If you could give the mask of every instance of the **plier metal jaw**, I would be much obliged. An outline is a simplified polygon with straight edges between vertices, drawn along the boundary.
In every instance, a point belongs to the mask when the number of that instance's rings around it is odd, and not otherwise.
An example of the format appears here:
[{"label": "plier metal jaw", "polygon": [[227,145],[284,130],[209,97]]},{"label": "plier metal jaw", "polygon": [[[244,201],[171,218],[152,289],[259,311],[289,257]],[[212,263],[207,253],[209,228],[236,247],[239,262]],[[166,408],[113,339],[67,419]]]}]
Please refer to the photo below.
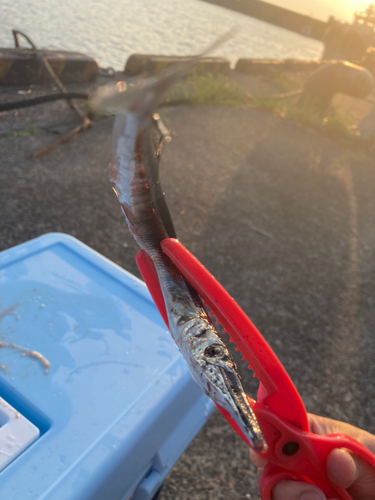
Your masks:
[{"label": "plier metal jaw", "polygon": [[[283,366],[264,338],[244,312],[226,291],[200,262],[176,239],[169,238],[161,241],[161,248],[179,270],[189,284],[193,287],[221,324],[237,347],[259,380],[259,387],[256,401],[248,398],[267,443],[267,448],[262,455],[267,459],[268,463],[260,479],[260,491],[262,500],[271,500],[272,489],[275,484],[282,480],[302,481],[314,484],[322,490],[328,498],[335,498],[339,500],[353,500],[348,492],[332,483],[327,476],[327,459],[330,452],[337,448],[344,448],[362,458],[375,468],[375,456],[365,447],[357,441],[343,434],[331,434],[323,437],[309,432],[308,418],[302,399]],[[159,311],[168,327],[168,318],[156,271],[151,260],[143,250],[137,254],[137,264]],[[249,444],[237,424],[224,409],[218,406],[224,417],[245,442]]]}]

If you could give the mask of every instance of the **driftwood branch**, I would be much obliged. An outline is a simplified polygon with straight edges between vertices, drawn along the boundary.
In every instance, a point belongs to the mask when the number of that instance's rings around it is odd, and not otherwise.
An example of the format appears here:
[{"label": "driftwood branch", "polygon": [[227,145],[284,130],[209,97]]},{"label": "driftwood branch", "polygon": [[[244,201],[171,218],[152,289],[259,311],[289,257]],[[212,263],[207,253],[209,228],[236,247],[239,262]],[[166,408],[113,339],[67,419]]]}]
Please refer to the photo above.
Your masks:
[{"label": "driftwood branch", "polygon": [[60,145],[71,140],[75,138],[78,134],[91,126],[91,122],[87,117],[84,122],[73,130],[68,134],[62,137],[62,138],[43,149],[36,152],[32,154],[32,159],[35,159],[51,151]]},{"label": "driftwood branch", "polygon": [[[82,131],[90,127],[92,124],[91,120],[84,115],[84,114],[79,108],[71,99],[66,99],[72,109],[82,121],[81,125],[75,128],[75,129],[65,136],[49,146],[33,154],[31,158],[36,158],[50,151],[63,143],[73,139]],[[35,55],[39,60],[49,76],[58,87],[63,94],[67,94],[68,92],[66,88],[62,83],[50,65],[42,50],[39,50],[28,36],[23,32],[16,30],[12,30],[15,41],[15,46],[20,48],[19,39],[19,35],[25,38],[33,50]]]},{"label": "driftwood branch", "polygon": [[32,49],[37,50],[36,46],[34,44],[30,38],[24,33],[20,31],[16,30],[12,30],[12,32],[15,42],[15,47],[18,48],[20,47],[19,39],[18,36],[20,35],[25,38],[25,40],[29,43],[32,48]]}]

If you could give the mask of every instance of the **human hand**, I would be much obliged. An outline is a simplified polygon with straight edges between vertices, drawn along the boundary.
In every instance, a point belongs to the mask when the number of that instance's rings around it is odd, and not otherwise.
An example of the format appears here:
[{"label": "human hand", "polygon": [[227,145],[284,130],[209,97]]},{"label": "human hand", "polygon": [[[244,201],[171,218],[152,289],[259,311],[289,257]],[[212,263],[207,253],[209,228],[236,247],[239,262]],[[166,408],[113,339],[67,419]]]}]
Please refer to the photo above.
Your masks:
[{"label": "human hand", "polygon": [[[327,470],[329,478],[334,484],[347,490],[354,500],[375,500],[375,469],[366,462],[344,449],[335,449],[329,455],[327,461]],[[333,433],[343,433],[355,439],[368,448],[371,452],[375,454],[375,436],[365,431],[348,424],[308,413],[310,432],[320,435],[325,435]],[[272,493],[273,500],[326,500],[325,496],[321,490],[315,486],[304,483],[293,481],[283,481],[274,486]],[[260,475],[267,462],[266,460],[252,450],[250,450],[250,458],[253,463],[259,470]]]}]

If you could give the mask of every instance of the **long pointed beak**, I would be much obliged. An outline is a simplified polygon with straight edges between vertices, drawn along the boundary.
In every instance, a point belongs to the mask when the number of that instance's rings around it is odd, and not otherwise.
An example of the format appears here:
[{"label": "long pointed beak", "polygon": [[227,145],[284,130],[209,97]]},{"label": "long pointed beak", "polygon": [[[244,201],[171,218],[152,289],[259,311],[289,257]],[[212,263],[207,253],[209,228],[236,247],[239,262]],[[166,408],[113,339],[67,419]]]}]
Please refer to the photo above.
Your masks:
[{"label": "long pointed beak", "polygon": [[267,445],[255,415],[249,403],[247,396],[244,392],[237,375],[221,367],[221,371],[227,386],[230,397],[231,416],[235,419],[245,436],[248,440],[250,445],[256,452],[261,453],[267,451]]}]

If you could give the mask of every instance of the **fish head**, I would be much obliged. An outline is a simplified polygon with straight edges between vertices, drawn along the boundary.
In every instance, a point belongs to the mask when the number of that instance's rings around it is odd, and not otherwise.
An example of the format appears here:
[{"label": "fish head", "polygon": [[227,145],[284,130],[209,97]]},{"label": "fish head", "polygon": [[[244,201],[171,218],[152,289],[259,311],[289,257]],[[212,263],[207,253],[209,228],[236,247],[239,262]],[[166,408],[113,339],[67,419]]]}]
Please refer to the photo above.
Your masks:
[{"label": "fish head", "polygon": [[256,452],[265,452],[267,448],[263,435],[245,392],[232,356],[224,343],[218,335],[213,326],[206,324],[197,335],[191,338],[189,346],[191,358],[200,369],[197,371],[191,362],[191,369],[197,382],[211,399],[226,410],[237,423],[251,446]]}]

